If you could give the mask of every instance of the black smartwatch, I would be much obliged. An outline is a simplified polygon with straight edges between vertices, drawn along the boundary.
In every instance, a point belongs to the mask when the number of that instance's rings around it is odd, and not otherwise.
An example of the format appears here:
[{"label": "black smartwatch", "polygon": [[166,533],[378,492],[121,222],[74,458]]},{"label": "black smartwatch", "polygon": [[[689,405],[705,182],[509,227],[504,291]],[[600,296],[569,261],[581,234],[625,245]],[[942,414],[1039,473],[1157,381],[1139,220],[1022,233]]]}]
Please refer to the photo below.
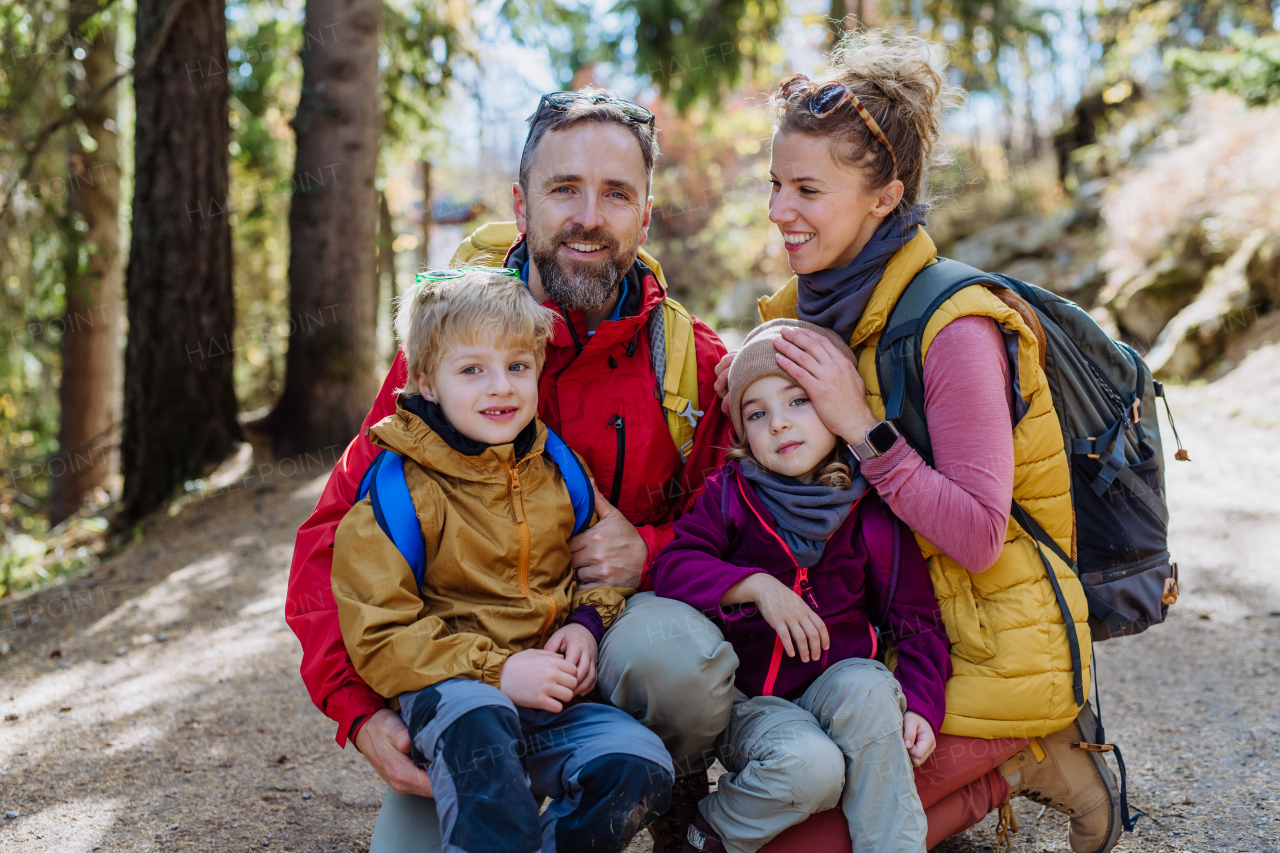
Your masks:
[{"label": "black smartwatch", "polygon": [[850,449],[859,462],[868,461],[884,454],[893,446],[900,434],[896,427],[890,421],[881,421],[866,432],[863,441],[856,444],[850,445]]}]

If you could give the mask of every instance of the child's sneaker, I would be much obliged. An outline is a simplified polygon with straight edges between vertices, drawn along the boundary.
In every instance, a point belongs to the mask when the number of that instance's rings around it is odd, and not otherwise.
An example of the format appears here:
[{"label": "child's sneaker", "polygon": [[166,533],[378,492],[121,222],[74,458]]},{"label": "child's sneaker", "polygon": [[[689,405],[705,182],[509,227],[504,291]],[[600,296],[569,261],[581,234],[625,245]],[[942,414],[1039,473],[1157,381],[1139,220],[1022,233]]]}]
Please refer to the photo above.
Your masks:
[{"label": "child's sneaker", "polygon": [[676,780],[673,785],[670,805],[666,811],[648,826],[648,830],[652,836],[654,853],[676,853],[684,848],[688,829],[698,815],[697,803],[709,794],[709,780],[706,773],[702,772],[691,777]]},{"label": "child's sneaker", "polygon": [[719,837],[699,813],[689,827],[684,845],[680,853],[727,853],[725,846]]}]

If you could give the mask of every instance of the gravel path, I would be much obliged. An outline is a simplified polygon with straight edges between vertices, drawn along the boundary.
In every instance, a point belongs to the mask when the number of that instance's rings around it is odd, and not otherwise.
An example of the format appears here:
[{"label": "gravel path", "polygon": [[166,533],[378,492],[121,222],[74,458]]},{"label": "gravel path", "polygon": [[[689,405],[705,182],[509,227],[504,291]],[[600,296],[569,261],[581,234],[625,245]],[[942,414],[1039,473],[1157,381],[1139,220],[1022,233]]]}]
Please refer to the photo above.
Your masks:
[{"label": "gravel path", "polygon": [[[0,697],[0,811],[18,814],[0,821],[0,851],[365,850],[383,788],[357,752],[335,748],[332,725],[311,705],[297,676],[301,648],[281,618],[293,534],[320,494],[324,474],[301,464],[292,477],[256,474],[230,491],[149,523],[142,539],[92,572],[0,609]],[[1169,393],[1194,464],[1171,463],[1169,474],[1174,551],[1181,567],[1184,594],[1167,624],[1144,635],[1098,646],[1104,720],[1128,759],[1131,801],[1149,813],[1118,851],[1280,851],[1280,705],[1275,696],[1280,663],[1280,574],[1269,559],[1280,547],[1280,345],[1261,350],[1219,383]],[[1067,851],[1065,819],[1024,800],[1019,802],[1015,851]],[[995,849],[991,819],[936,849],[956,853]],[[649,851],[643,837],[631,849]]]}]

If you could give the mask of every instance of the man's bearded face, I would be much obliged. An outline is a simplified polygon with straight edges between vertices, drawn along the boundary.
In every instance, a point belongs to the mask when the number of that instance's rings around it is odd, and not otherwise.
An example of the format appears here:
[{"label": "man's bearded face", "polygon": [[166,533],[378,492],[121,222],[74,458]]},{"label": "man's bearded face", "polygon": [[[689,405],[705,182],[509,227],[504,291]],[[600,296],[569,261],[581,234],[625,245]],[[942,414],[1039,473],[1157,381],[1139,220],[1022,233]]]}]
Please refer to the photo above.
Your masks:
[{"label": "man's bearded face", "polygon": [[620,280],[636,258],[639,242],[636,235],[625,242],[602,228],[587,230],[571,224],[555,235],[547,235],[539,228],[536,216],[530,216],[527,235],[530,257],[537,268],[546,294],[565,310],[593,310],[604,306],[615,294]]}]

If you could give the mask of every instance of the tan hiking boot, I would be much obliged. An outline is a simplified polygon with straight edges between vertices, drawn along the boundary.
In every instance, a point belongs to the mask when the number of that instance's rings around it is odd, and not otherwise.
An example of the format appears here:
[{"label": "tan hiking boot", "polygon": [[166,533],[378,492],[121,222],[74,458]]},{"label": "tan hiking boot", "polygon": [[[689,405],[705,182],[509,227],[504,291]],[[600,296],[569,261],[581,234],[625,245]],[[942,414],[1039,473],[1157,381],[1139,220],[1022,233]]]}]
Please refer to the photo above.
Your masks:
[{"label": "tan hiking boot", "polygon": [[1074,853],[1108,853],[1117,843],[1121,830],[1119,793],[1114,776],[1103,758],[1104,752],[1079,748],[1079,744],[1096,744],[1096,719],[1087,701],[1075,721],[1065,729],[1042,738],[1032,739],[1028,746],[1000,765],[999,770],[1009,784],[1011,798],[1021,796],[1046,805],[1070,817],[1069,843]]},{"label": "tan hiking boot", "polygon": [[648,830],[652,837],[654,853],[678,853],[685,844],[689,828],[698,816],[697,803],[711,792],[707,775],[704,771],[694,776],[676,780],[673,786],[670,807],[648,826]]}]

